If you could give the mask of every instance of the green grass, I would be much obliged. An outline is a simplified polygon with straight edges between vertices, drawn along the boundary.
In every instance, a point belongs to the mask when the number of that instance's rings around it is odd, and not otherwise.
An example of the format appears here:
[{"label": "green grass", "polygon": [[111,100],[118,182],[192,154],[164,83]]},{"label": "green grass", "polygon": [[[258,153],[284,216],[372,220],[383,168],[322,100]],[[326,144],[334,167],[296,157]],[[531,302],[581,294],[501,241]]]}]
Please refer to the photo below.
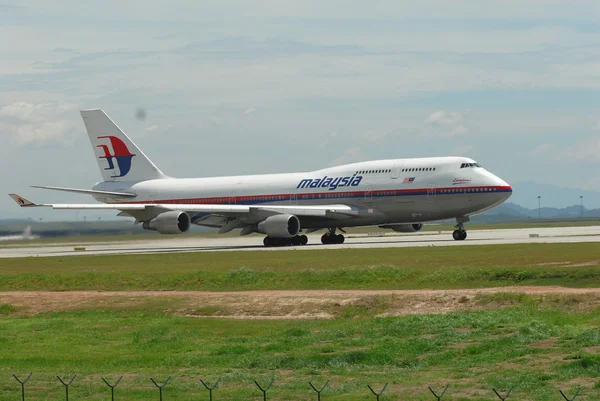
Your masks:
[{"label": "green grass", "polygon": [[382,400],[432,400],[426,386],[441,388],[450,383],[448,400],[494,400],[490,388],[507,389],[515,385],[514,399],[543,401],[558,400],[557,387],[572,391],[577,386],[583,386],[580,401],[597,400],[600,396],[600,308],[583,313],[559,302],[548,302],[543,298],[509,294],[497,294],[486,300],[516,301],[517,306],[499,310],[390,318],[374,318],[375,310],[358,318],[351,312],[348,317],[329,321],[248,321],[188,318],[157,312],[124,312],[88,310],[68,313],[53,313],[24,317],[9,311],[0,315],[0,400],[18,399],[19,386],[9,375],[35,372],[28,386],[28,399],[60,400],[65,392],[54,376],[66,377],[78,373],[70,392],[72,399],[105,400],[110,393],[100,378],[126,376],[117,390],[117,400],[159,399],[149,377],[162,381],[171,375],[173,380],[165,389],[165,400],[184,400],[208,399],[197,379],[224,379],[214,395],[217,400],[257,400],[261,395],[252,382],[255,378],[266,384],[273,376],[275,383],[269,394],[269,400],[297,400],[316,399],[306,382],[321,384],[331,379],[331,386],[323,395],[328,401],[372,399],[365,384],[380,388],[387,381],[391,385]]},{"label": "green grass", "polygon": [[357,249],[332,249],[294,252],[284,251],[212,252],[151,255],[88,256],[68,257],[3,259],[0,262],[0,291],[23,290],[194,290],[227,291],[267,289],[415,289],[476,288],[515,285],[556,285],[578,287],[597,287],[600,282],[600,252],[596,243],[574,243],[570,244],[529,244],[458,247],[395,248],[361,250]]}]

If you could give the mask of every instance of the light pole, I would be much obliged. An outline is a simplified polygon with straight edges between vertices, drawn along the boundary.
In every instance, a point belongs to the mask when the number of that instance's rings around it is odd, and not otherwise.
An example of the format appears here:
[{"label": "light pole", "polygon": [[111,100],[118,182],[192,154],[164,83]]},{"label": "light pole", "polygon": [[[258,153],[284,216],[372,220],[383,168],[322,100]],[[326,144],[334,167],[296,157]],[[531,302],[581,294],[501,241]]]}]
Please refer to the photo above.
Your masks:
[{"label": "light pole", "polygon": [[583,195],[580,196],[581,206],[581,216],[582,218],[584,214],[583,203]]},{"label": "light pole", "polygon": [[538,202],[538,220],[541,220],[541,196],[537,196]]}]

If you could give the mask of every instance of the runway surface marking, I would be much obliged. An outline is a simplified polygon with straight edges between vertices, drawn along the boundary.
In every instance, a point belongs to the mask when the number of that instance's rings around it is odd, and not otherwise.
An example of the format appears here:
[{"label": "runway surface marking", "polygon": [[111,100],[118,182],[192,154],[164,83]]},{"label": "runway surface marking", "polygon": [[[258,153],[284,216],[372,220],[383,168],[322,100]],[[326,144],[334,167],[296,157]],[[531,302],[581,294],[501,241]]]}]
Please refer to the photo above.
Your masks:
[{"label": "runway surface marking", "polygon": [[[454,241],[449,232],[437,233],[426,232],[406,235],[374,236],[352,234],[343,245],[321,245],[319,235],[309,235],[309,244],[305,246],[277,247],[265,248],[262,244],[262,238],[257,236],[241,237],[206,238],[180,236],[163,239],[138,241],[85,243],[32,245],[0,248],[0,258],[25,257],[72,256],[83,255],[168,253],[218,251],[263,250],[277,251],[286,250],[301,250],[305,251],[323,249],[408,247],[488,245],[499,244],[600,242],[600,226],[536,228],[487,230],[477,230],[469,231],[467,241]],[[85,247],[85,251],[75,251],[75,247]]]}]

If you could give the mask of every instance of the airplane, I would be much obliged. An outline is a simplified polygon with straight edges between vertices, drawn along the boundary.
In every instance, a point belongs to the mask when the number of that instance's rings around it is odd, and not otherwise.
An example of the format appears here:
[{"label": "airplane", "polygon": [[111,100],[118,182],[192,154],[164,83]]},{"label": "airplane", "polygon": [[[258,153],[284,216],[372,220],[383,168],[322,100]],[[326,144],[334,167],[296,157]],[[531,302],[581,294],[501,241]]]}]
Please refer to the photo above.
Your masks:
[{"label": "airplane", "polygon": [[21,235],[16,235],[0,236],[0,241],[11,241],[30,240],[38,239],[41,237],[34,235],[32,235],[32,231],[31,226],[27,226]]},{"label": "airplane", "polygon": [[375,225],[398,232],[419,232],[425,222],[456,219],[456,228],[451,236],[456,240],[466,240],[467,234],[464,224],[470,221],[470,216],[492,209],[507,200],[512,194],[512,186],[468,157],[443,157],[379,160],[349,164],[307,172],[203,178],[172,178],[164,174],[101,109],[80,110],[103,179],[90,190],[37,185],[32,187],[90,195],[101,204],[36,204],[17,194],[9,194],[22,207],[48,207],[59,210],[116,210],[122,216],[132,217],[146,229],[165,234],[181,234],[187,232],[192,224],[216,228],[220,234],[239,229],[241,235],[260,233],[267,235],[262,242],[266,246],[306,245],[308,241],[306,234],[320,230],[328,230],[321,238],[322,244],[342,244],[346,238],[335,232],[350,227]]}]

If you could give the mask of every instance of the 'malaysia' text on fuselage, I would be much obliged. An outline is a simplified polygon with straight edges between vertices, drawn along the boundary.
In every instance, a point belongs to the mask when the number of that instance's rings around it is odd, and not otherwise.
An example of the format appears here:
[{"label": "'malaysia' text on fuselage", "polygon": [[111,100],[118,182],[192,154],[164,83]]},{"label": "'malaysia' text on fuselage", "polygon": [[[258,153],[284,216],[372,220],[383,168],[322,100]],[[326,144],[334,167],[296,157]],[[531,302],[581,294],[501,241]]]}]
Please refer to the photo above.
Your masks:
[{"label": "'malaysia' text on fuselage", "polygon": [[305,179],[301,180],[296,189],[305,188],[329,188],[329,190],[334,190],[339,187],[358,186],[362,180],[362,176],[354,174],[353,176],[342,177],[338,177],[334,178],[326,176],[322,178],[312,179]]}]

